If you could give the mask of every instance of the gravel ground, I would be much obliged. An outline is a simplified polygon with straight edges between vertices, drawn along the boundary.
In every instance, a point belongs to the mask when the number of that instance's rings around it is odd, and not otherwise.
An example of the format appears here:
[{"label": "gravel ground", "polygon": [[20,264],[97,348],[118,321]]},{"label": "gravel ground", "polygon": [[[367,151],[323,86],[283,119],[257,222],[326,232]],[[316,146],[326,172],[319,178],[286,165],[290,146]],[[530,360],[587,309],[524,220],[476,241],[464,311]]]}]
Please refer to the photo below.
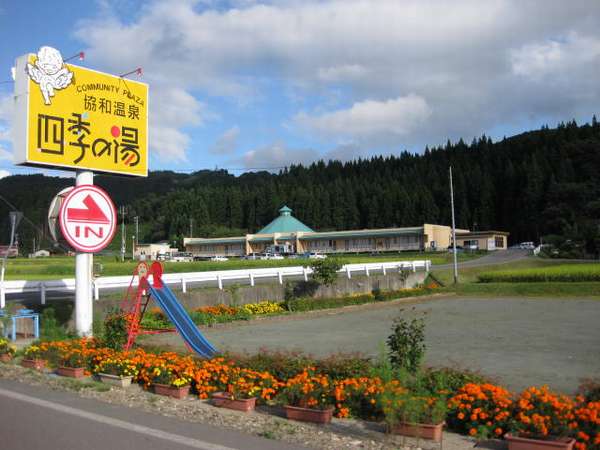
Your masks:
[{"label": "gravel ground", "polygon": [[[424,440],[404,439],[383,433],[379,424],[347,419],[334,419],[330,425],[319,426],[290,421],[280,417],[281,412],[278,408],[260,407],[254,413],[243,413],[215,407],[193,396],[183,400],[177,400],[148,393],[137,386],[125,389],[107,386],[87,380],[81,381],[59,377],[49,373],[41,373],[26,369],[12,363],[6,364],[0,363],[0,377],[34,385],[45,385],[50,389],[72,391],[85,398],[91,398],[104,402],[126,406],[191,422],[198,422],[236,430],[251,434],[306,446],[306,448],[339,450],[346,449],[439,449],[439,445]],[[475,445],[475,441],[467,437],[451,433],[445,433],[443,448],[447,450],[455,450],[471,448]]]},{"label": "gravel ground", "polygon": [[[597,323],[600,316],[600,300],[580,298],[520,298],[437,296],[438,297],[403,299],[394,301],[258,320],[202,329],[206,336],[219,350],[256,353],[262,349],[279,350],[299,350],[318,356],[324,356],[337,352],[360,352],[370,356],[377,356],[391,329],[393,318],[401,314],[409,318],[425,314],[427,351],[425,364],[436,366],[456,366],[479,371],[512,390],[520,390],[528,386],[547,384],[552,388],[567,393],[574,393],[581,378],[594,376],[600,373],[600,328]],[[181,338],[177,333],[153,337],[146,342],[173,346],[176,350],[185,351]]]}]

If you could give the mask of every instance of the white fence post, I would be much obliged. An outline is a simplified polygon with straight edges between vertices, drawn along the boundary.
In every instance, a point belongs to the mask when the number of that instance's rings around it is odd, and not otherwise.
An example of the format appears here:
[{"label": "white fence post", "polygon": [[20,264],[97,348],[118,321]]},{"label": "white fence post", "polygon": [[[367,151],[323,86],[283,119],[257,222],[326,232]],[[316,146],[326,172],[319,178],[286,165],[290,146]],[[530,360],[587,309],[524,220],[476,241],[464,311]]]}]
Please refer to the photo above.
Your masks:
[{"label": "white fence post", "polygon": [[412,271],[415,272],[416,272],[416,264],[413,260],[412,265]]},{"label": "white fence post", "polygon": [[46,304],[46,287],[44,283],[42,282],[40,283],[41,299],[41,304],[44,305]]},{"label": "white fence post", "polygon": [[350,279],[351,279],[351,271],[349,267],[350,266],[346,266],[346,270],[347,278]]},{"label": "white fence post", "polygon": [[383,263],[381,267],[382,271],[382,273],[385,277],[386,273],[386,268],[384,264]]},{"label": "white fence post", "polygon": [[255,286],[254,274],[251,271],[249,274],[249,278],[250,284],[251,286]]},{"label": "white fence post", "polygon": [[303,267],[303,275],[305,283],[307,280],[308,282],[308,269],[305,267]]},{"label": "white fence post", "polygon": [[94,288],[94,298],[97,302],[99,299],[99,287],[97,281],[95,280],[93,284]]},{"label": "white fence post", "polygon": [[187,285],[185,277],[182,277],[181,280],[182,287],[182,291],[183,293],[187,293]]},{"label": "white fence post", "polygon": [[283,279],[281,270],[279,270],[278,273],[278,278],[279,284],[283,284]]},{"label": "white fence post", "polygon": [[364,266],[365,271],[365,275],[368,277],[370,276],[369,271],[369,269],[367,265]]},{"label": "white fence post", "polygon": [[218,287],[221,291],[223,288],[223,287],[221,275],[217,275],[217,279]]}]

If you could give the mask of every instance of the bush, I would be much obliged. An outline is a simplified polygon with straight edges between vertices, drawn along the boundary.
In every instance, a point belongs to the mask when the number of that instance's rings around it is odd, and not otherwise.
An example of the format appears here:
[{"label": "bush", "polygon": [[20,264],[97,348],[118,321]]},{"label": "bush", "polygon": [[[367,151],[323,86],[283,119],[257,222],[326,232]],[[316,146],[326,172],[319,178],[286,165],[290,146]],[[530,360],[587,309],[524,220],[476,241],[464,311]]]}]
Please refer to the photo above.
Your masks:
[{"label": "bush", "polygon": [[409,321],[402,317],[397,317],[394,321],[392,333],[387,339],[387,343],[389,350],[389,357],[391,365],[395,369],[403,369],[414,374],[419,368],[425,353],[425,333],[424,335],[425,324],[423,318],[414,318]]},{"label": "bush", "polygon": [[123,348],[127,341],[128,337],[128,321],[126,315],[117,308],[115,308],[107,315],[104,321],[104,329],[103,344],[107,347],[114,350],[119,350]]},{"label": "bush", "polygon": [[57,341],[69,339],[74,337],[74,334],[68,331],[64,326],[60,325],[56,317],[55,308],[49,307],[42,311],[40,319],[40,339],[44,341]]},{"label": "bush", "polygon": [[343,265],[343,262],[337,258],[333,257],[329,257],[324,259],[317,259],[311,262],[310,266],[313,271],[312,279],[321,284],[327,286],[333,284],[337,279],[337,271],[341,269]]},{"label": "bush", "polygon": [[431,392],[446,392],[452,395],[460,390],[464,386],[468,384],[481,384],[490,382],[487,378],[480,374],[473,371],[461,369],[443,367],[441,368],[428,368],[423,370],[422,377],[423,387]]},{"label": "bush", "polygon": [[600,402],[600,377],[595,379],[584,379],[578,388],[577,393],[579,396],[583,397],[585,402]]},{"label": "bush", "polygon": [[451,429],[481,438],[500,437],[508,430],[511,419],[512,401],[510,392],[501,387],[490,384],[480,384],[470,383],[459,389],[458,393],[449,399],[449,413],[447,419],[448,424]]}]

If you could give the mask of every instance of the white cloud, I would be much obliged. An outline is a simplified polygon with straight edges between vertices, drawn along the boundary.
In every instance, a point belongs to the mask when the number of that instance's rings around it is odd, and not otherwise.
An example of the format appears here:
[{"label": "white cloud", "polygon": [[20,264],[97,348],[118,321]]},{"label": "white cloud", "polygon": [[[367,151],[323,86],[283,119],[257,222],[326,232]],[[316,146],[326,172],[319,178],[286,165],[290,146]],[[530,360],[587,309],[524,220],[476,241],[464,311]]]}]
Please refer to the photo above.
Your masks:
[{"label": "white cloud", "polygon": [[555,40],[549,40],[537,43],[527,44],[517,49],[513,49],[510,54],[511,58],[512,69],[515,74],[530,78],[534,80],[539,80],[548,75],[556,75],[572,71],[574,67],[579,70],[587,65],[592,65],[596,71],[600,68],[600,38],[580,36],[574,32],[561,41]]},{"label": "white cloud", "polygon": [[6,170],[0,169],[0,179],[4,178],[11,175],[11,173],[10,172]]},{"label": "white cloud", "polygon": [[237,147],[238,137],[239,139],[240,130],[238,126],[234,126],[229,129],[222,134],[217,140],[210,150],[211,153],[219,155],[225,155],[229,154],[234,153]]},{"label": "white cloud", "polygon": [[330,112],[316,116],[311,116],[304,113],[299,113],[294,120],[303,127],[314,130],[328,136],[354,137],[359,139],[387,135],[403,136],[412,131],[430,117],[431,110],[424,98],[412,94],[407,96],[383,101],[367,100],[355,103],[351,108]]},{"label": "white cloud", "polygon": [[207,112],[205,105],[200,102],[191,94],[180,88],[159,85],[151,91],[152,95],[150,99],[150,147],[154,154],[162,161],[182,162],[187,160],[186,150],[190,147],[190,138],[188,134],[181,130],[185,127],[202,125],[207,120],[214,119],[214,114]]},{"label": "white cloud", "polygon": [[[597,44],[600,39],[600,2],[551,0],[524,2],[517,0],[476,0],[436,1],[356,0],[257,2],[242,0],[232,3],[181,1],[170,0],[151,3],[126,22],[107,8],[95,19],[77,24],[76,34],[85,45],[89,61],[102,69],[118,73],[142,65],[146,79],[152,85],[151,116],[158,118],[151,139],[158,136],[159,150],[166,159],[183,160],[190,145],[189,130],[206,122],[208,111],[196,98],[221,96],[243,103],[255,100],[262,108],[289,98],[307,98],[296,123],[345,140],[360,139],[362,145],[377,146],[380,132],[387,134],[387,144],[398,147],[445,142],[446,138],[470,137],[521,118],[566,119],[583,113],[591,115],[600,103],[600,87],[595,81],[598,70]],[[169,111],[170,95],[157,95],[162,88],[177,91],[180,98],[173,100],[191,114]],[[332,92],[341,92],[338,104],[328,105]]]},{"label": "white cloud", "polygon": [[277,142],[270,145],[246,152],[241,158],[231,162],[239,164],[240,162],[245,169],[254,169],[275,170],[279,168],[301,163],[307,164],[319,158],[319,153],[313,149],[289,149],[284,142]]}]

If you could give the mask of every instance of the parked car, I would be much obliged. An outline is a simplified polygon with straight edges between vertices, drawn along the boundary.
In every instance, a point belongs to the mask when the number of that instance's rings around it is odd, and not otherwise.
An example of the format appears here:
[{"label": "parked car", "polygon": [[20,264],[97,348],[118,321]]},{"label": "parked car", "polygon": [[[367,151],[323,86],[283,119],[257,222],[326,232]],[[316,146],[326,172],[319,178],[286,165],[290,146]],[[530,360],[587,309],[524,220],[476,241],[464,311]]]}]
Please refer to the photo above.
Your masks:
[{"label": "parked car", "polygon": [[273,253],[266,252],[264,253],[259,254],[258,259],[263,260],[282,260],[285,258],[281,255]]},{"label": "parked car", "polygon": [[244,256],[243,255],[241,259],[248,260],[256,260],[260,259],[260,254],[255,253],[251,253],[249,254]]},{"label": "parked car", "polygon": [[535,246],[533,242],[522,242],[519,244],[519,248],[522,249],[531,250],[535,249]]},{"label": "parked car", "polygon": [[217,262],[224,262],[229,260],[227,257],[223,256],[214,256],[210,258],[210,261]]},{"label": "parked car", "polygon": [[307,252],[302,255],[303,258],[312,259],[326,259],[327,257],[327,255],[315,252]]},{"label": "parked car", "polygon": [[193,254],[188,252],[175,252],[177,253],[172,253],[170,260],[170,261],[177,262],[192,262],[194,259]]}]

